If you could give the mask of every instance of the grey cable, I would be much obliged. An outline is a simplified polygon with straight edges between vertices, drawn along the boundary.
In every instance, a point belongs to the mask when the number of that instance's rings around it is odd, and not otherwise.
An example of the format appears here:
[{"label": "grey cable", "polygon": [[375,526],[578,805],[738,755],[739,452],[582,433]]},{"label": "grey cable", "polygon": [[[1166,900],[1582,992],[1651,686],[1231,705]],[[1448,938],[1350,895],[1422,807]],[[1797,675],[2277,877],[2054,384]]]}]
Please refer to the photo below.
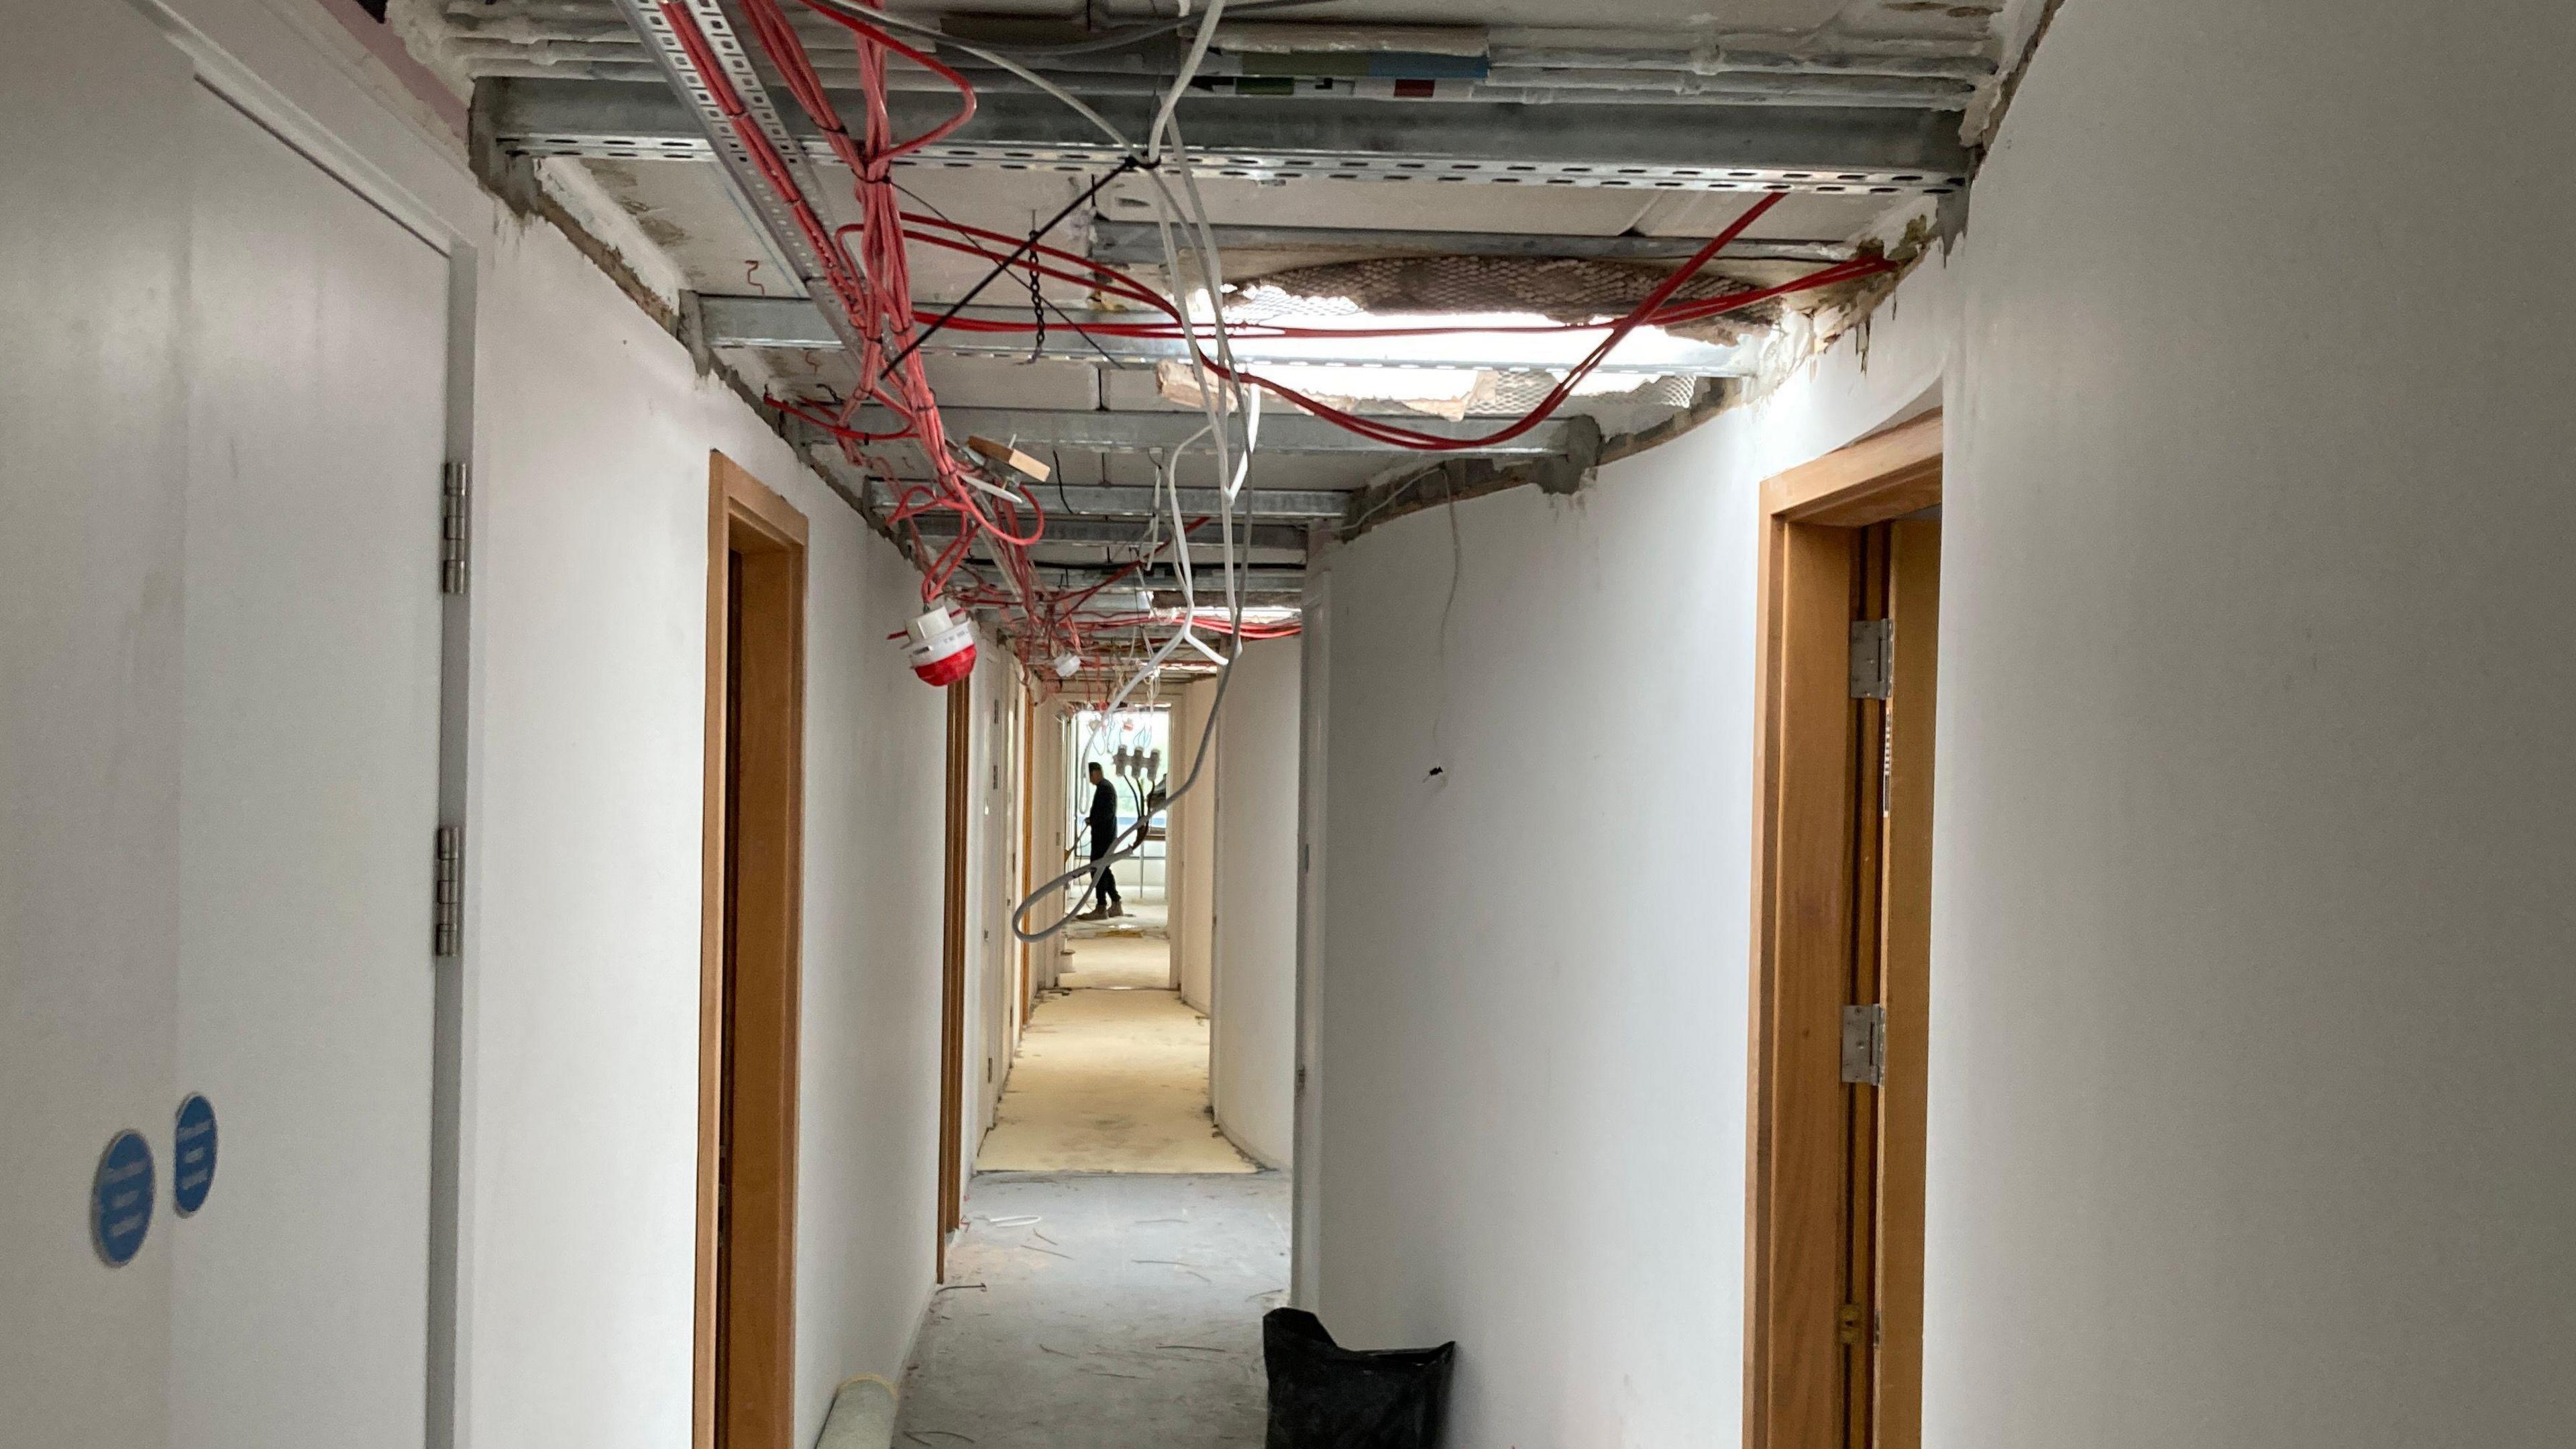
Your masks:
[{"label": "grey cable", "polygon": [[[1179,31],[1190,23],[1187,16],[1158,24],[1117,32],[1086,41],[1044,46],[1024,45],[990,45],[991,49],[1025,59],[1037,60],[1085,55],[1123,48]],[[1332,0],[1250,0],[1229,6],[1238,15],[1278,9],[1328,3]]]},{"label": "grey cable", "polygon": [[1234,622],[1238,631],[1232,636],[1225,668],[1218,674],[1218,687],[1194,754],[1191,772],[1181,785],[1166,796],[1160,806],[1141,814],[1126,836],[1130,843],[1065,872],[1040,886],[1018,904],[1011,916],[1011,929],[1016,940],[1032,944],[1049,939],[1065,930],[1077,916],[1070,911],[1042,930],[1031,932],[1027,927],[1028,914],[1039,901],[1083,877],[1097,873],[1137,854],[1153,821],[1194,788],[1203,769],[1235,665],[1241,653],[1240,609],[1237,605]]}]

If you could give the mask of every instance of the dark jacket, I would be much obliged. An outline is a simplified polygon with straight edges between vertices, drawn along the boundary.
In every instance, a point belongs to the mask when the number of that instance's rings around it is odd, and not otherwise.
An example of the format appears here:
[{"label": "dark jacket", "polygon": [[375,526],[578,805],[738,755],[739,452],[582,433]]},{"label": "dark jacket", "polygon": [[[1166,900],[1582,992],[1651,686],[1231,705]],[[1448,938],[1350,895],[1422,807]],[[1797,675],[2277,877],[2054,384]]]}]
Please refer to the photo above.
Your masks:
[{"label": "dark jacket", "polygon": [[1118,802],[1116,788],[1105,779],[1095,784],[1087,817],[1087,823],[1094,843],[1095,853],[1105,848],[1105,843],[1114,839],[1117,831]]}]

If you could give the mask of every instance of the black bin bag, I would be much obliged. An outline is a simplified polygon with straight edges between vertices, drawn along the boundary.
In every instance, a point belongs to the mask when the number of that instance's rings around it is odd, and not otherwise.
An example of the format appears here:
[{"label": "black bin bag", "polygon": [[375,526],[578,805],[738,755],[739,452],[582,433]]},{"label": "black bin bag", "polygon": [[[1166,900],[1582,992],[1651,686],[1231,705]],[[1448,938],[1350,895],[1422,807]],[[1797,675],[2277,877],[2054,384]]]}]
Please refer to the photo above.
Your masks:
[{"label": "black bin bag", "polygon": [[1356,1351],[1339,1347],[1313,1313],[1286,1308],[1271,1311],[1264,1318],[1264,1346],[1271,1404],[1266,1449],[1435,1449],[1441,1436],[1456,1344],[1416,1350]]}]

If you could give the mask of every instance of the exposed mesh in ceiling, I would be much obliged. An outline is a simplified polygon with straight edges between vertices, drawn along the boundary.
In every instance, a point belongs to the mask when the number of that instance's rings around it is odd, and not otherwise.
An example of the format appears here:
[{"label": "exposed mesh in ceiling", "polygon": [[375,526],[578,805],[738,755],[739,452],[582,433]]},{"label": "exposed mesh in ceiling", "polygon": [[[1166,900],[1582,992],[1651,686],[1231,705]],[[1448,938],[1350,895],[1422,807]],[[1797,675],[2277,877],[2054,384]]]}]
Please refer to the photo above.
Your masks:
[{"label": "exposed mesh in ceiling", "polygon": [[[1697,380],[1688,376],[1642,378],[1637,387],[1624,392],[1599,394],[1577,401],[1576,407],[1609,403],[1677,408],[1691,407],[1696,397]],[[1556,382],[1556,375],[1545,373],[1517,373],[1497,376],[1490,397],[1480,398],[1478,410],[1516,416],[1537,406]]]},{"label": "exposed mesh in ceiling", "polygon": [[[1567,323],[1589,321],[1630,311],[1670,275],[1670,269],[1605,260],[1452,256],[1374,259],[1323,264],[1270,273],[1245,288],[1228,309],[1245,317],[1344,316],[1356,311],[1379,313],[1531,312]],[[1704,271],[1677,288],[1673,300],[1707,300],[1754,289],[1745,281]],[[1720,321],[1673,328],[1683,335],[1732,340],[1738,332]]]}]

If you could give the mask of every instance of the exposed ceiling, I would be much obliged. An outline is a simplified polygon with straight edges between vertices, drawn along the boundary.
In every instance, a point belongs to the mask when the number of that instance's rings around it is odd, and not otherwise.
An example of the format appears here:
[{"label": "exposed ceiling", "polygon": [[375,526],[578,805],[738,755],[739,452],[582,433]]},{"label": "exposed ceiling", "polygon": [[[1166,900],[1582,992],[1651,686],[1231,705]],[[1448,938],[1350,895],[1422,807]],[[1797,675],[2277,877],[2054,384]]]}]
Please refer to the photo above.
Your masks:
[{"label": "exposed ceiling", "polygon": [[[1500,0],[1463,27],[1455,4],[1341,0],[1230,16],[1180,116],[1231,282],[1313,265],[1387,257],[1568,258],[1654,277],[1688,250],[1652,240],[1707,238],[1771,190],[1788,192],[1711,270],[1768,287],[1875,244],[1966,178],[1963,118],[1993,90],[2003,49],[1998,0]],[[814,264],[768,236],[730,179],[702,115],[677,92],[621,0],[396,0],[396,17],[415,53],[473,99],[477,152],[488,167],[515,156],[580,167],[697,297],[707,345],[752,386],[782,397],[842,397],[856,379],[822,311],[802,302]],[[1058,522],[1030,558],[1082,574],[1133,559],[1161,448],[1186,435],[1195,412],[1156,371],[1150,345],[1095,347],[1073,329],[1096,302],[1079,287],[1048,283],[1043,305],[1007,281],[975,298],[998,314],[1051,320],[1046,342],[943,333],[923,349],[942,411],[1050,461]],[[1100,181],[1116,154],[1064,105],[946,44],[979,87],[975,121],[893,174],[912,209],[1023,237]],[[1307,525],[1342,522],[1344,499],[1422,470],[1424,456],[1370,446],[1315,419],[1287,417],[1247,480],[1262,521],[1251,556],[1275,594],[1293,589]],[[1587,461],[1595,439],[1640,433],[1711,397],[1752,353],[1721,338],[1701,344],[1690,376],[1637,376],[1633,392],[1575,398],[1562,422],[1465,466],[1484,479],[1547,454]],[[969,18],[905,0],[894,11],[991,43],[1047,43],[1173,17],[1173,3],[984,0]],[[1030,63],[1137,135],[1180,60],[1172,39]],[[1161,284],[1151,184],[1123,174],[1046,237]],[[853,187],[763,60],[743,76],[756,110],[764,89],[829,224],[858,220]],[[872,471],[817,433],[808,450],[853,500],[882,509],[896,480],[928,471],[901,446],[871,452]],[[980,260],[913,247],[913,294],[925,308],[955,302],[989,270]],[[788,4],[827,90],[855,93],[859,81],[846,32]],[[900,63],[890,84],[898,131],[919,131],[954,109],[954,94]],[[1497,370],[1462,406],[1468,417],[1517,415],[1546,376]],[[1465,300],[1506,311],[1525,261],[1456,270]],[[686,0],[710,28],[750,35],[736,0]]]}]

